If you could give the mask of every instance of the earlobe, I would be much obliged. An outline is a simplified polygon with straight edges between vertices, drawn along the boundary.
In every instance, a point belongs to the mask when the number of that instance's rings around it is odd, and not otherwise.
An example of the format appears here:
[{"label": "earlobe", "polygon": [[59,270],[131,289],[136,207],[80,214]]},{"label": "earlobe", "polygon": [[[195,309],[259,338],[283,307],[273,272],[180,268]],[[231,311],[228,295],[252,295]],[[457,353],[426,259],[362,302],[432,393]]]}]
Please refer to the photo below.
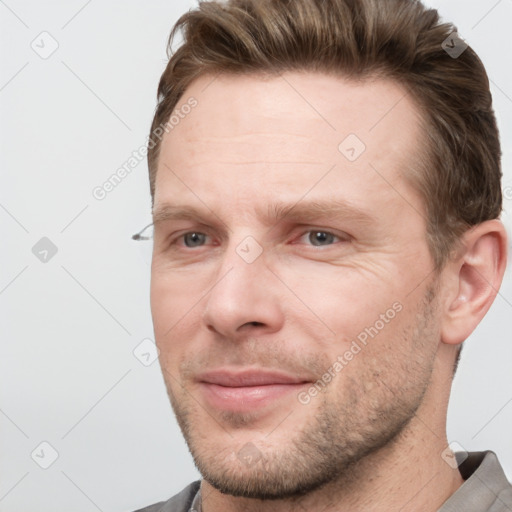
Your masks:
[{"label": "earlobe", "polygon": [[454,291],[445,307],[441,332],[441,340],[447,344],[459,344],[468,338],[489,309],[495,298],[501,285],[507,262],[507,237],[505,229],[501,221],[497,220],[489,220],[476,226],[463,235],[462,248],[456,259],[449,264],[447,271],[453,273],[450,280],[453,285]]}]

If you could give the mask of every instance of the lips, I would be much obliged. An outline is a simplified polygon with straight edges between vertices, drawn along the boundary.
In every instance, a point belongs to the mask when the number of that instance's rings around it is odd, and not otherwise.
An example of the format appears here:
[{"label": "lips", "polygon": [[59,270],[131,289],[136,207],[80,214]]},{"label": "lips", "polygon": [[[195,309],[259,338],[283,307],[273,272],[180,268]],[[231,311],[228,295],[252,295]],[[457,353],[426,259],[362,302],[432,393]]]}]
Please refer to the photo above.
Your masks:
[{"label": "lips", "polygon": [[248,412],[267,407],[289,397],[289,393],[298,393],[302,387],[308,385],[311,381],[300,376],[294,376],[281,372],[255,369],[239,371],[224,369],[219,369],[201,374],[198,378],[199,384],[206,402],[215,409],[242,412]]},{"label": "lips", "polygon": [[224,370],[217,370],[204,373],[199,377],[198,381],[229,387],[236,387],[259,386],[278,384],[297,384],[303,382],[307,382],[307,379],[297,377],[278,372],[272,372],[259,370],[241,371],[237,372]]}]

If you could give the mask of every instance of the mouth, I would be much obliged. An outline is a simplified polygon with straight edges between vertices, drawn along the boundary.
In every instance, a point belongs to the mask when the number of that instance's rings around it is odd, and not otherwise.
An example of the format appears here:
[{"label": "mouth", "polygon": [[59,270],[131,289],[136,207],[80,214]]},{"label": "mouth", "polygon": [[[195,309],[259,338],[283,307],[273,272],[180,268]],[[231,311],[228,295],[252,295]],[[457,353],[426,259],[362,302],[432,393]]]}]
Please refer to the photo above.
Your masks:
[{"label": "mouth", "polygon": [[279,372],[271,372],[263,370],[251,370],[237,371],[226,369],[220,369],[201,374],[198,380],[203,396],[207,403],[215,409],[236,412],[249,412],[276,404],[293,393],[297,393],[304,387],[310,384],[312,380]]}]

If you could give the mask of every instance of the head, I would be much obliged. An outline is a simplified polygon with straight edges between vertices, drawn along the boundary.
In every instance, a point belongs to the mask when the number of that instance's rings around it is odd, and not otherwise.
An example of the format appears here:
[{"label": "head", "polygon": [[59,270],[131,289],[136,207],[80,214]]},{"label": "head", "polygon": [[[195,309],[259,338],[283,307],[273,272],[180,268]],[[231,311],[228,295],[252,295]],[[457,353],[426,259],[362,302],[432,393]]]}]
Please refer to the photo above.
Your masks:
[{"label": "head", "polygon": [[[347,469],[398,441],[420,410],[439,411],[434,399],[447,401],[449,382],[460,347],[489,308],[504,273],[506,241],[501,222],[500,148],[486,72],[470,47],[455,59],[441,47],[455,27],[440,23],[437,13],[412,0],[293,0],[233,0],[225,3],[205,2],[179,20],[172,33],[182,30],[184,37],[161,78],[148,155],[155,224],[151,301],[160,360],[171,401],[198,468],[210,483],[226,493],[261,498],[280,498],[303,494],[347,473]],[[226,380],[244,384],[240,390],[226,385]]]}]

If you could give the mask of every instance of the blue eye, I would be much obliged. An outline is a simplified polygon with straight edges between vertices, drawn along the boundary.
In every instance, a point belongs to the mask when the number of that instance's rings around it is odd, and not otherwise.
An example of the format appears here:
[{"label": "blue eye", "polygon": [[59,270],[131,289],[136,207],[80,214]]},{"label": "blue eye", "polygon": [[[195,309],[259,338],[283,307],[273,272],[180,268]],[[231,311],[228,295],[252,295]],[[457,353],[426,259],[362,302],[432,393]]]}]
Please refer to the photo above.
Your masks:
[{"label": "blue eye", "polygon": [[312,230],[307,232],[302,236],[307,235],[310,243],[314,246],[319,246],[332,245],[335,241],[340,239],[339,237],[329,232],[325,231],[316,230]]},{"label": "blue eye", "polygon": [[[190,232],[183,235],[182,236],[183,239],[186,247],[197,247],[203,244],[207,235],[197,232]],[[189,243],[186,242],[191,242]]]},{"label": "blue eye", "polygon": [[[321,230],[310,230],[303,233],[300,238],[301,242],[316,247],[320,247],[329,246],[341,241],[341,237],[330,232]],[[189,248],[195,248],[204,246],[207,242],[208,235],[200,232],[186,232],[176,239],[176,243],[181,240],[184,247]],[[304,237],[307,237],[307,241],[303,241]]]}]

